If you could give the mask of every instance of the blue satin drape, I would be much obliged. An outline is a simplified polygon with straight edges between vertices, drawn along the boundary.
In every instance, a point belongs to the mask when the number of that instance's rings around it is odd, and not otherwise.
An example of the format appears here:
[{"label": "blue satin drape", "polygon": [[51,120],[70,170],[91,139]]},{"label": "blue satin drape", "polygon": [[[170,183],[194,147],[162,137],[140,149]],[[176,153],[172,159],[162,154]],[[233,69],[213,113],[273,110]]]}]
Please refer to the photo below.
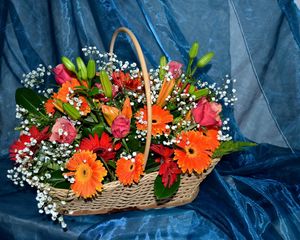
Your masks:
[{"label": "blue satin drape", "polygon": [[[1,0],[0,5],[0,121],[1,153],[0,176],[0,239],[267,239],[298,239],[300,235],[300,143],[299,139],[300,131],[300,11],[292,0],[267,1],[215,0],[192,0],[180,1],[158,0],[115,1],[95,0],[39,0]],[[126,26],[134,31],[141,44],[149,66],[155,67],[160,55],[164,54],[170,59],[186,62],[187,51],[194,40],[199,40],[202,52],[213,50],[216,54],[211,67],[198,74],[204,78],[221,84],[223,75],[230,74],[238,80],[233,87],[237,89],[239,100],[234,109],[228,109],[226,115],[230,117],[232,130],[235,139],[242,140],[246,138],[259,142],[258,146],[246,152],[231,155],[224,158],[214,171],[200,187],[200,194],[193,203],[177,208],[131,212],[93,216],[67,217],[68,231],[64,232],[46,216],[38,214],[35,198],[35,191],[31,189],[20,190],[6,179],[6,172],[12,165],[7,156],[7,149],[12,140],[17,136],[13,129],[17,123],[15,117],[14,90],[20,86],[21,75],[35,68],[39,63],[55,65],[62,54],[73,58],[80,54],[80,49],[86,45],[94,45],[103,51],[107,50],[113,30],[121,26]],[[124,59],[136,61],[135,53],[125,36],[121,36],[116,43],[118,55]]]}]

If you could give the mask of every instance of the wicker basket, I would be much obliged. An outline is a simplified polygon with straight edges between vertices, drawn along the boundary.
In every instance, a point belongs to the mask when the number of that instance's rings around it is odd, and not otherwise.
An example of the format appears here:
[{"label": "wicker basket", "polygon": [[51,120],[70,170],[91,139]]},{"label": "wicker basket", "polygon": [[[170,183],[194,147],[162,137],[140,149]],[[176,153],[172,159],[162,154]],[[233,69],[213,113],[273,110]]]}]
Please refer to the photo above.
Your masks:
[{"label": "wicker basket", "polygon": [[[162,200],[156,200],[154,193],[154,182],[157,176],[158,172],[154,172],[149,174],[145,174],[141,179],[139,183],[128,187],[123,186],[119,181],[116,181],[104,184],[102,192],[92,199],[86,200],[79,198],[70,190],[54,188],[50,188],[50,195],[57,206],[61,214],[68,215],[77,215],[100,214],[127,210],[142,209],[158,208],[178,206],[186,204],[194,200],[199,192],[199,185],[213,169],[220,159],[213,159],[208,169],[201,174],[186,174],[182,176],[180,186],[177,192],[169,198]],[[149,77],[144,57],[140,46],[134,34],[128,28],[118,28],[113,35],[110,47],[110,53],[113,53],[114,45],[117,35],[121,32],[127,33],[131,39],[136,49],[139,59],[145,83],[145,87],[148,115],[148,122],[147,135],[144,154],[145,158],[144,165],[145,168],[149,153],[151,141],[152,115]]]}]

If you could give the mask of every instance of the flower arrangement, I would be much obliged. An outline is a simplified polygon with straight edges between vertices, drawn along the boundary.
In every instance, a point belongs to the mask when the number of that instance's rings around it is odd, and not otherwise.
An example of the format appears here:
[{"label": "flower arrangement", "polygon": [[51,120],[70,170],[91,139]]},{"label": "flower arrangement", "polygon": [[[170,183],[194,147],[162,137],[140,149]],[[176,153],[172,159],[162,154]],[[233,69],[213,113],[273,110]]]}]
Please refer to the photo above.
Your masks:
[{"label": "flower arrangement", "polygon": [[[188,67],[184,70],[183,64],[175,61],[167,61],[166,57],[161,57],[159,67],[149,71],[150,78],[152,109],[152,118],[151,145],[147,163],[143,152],[146,140],[148,112],[144,90],[143,76],[136,64],[118,60],[115,54],[101,54],[96,47],[83,47],[83,54],[89,59],[86,64],[80,57],[76,57],[76,65],[68,58],[62,56],[62,63],[53,68],[40,65],[36,70],[24,75],[23,83],[25,87],[16,90],[16,115],[20,120],[20,137],[10,146],[10,157],[15,163],[14,169],[9,170],[8,177],[16,184],[22,186],[26,183],[37,188],[37,200],[40,213],[51,214],[53,220],[58,220],[64,228],[66,225],[56,206],[49,195],[50,187],[69,189],[81,199],[91,199],[100,194],[105,183],[117,181],[128,187],[139,183],[144,174],[159,171],[153,187],[157,200],[171,197],[180,188],[180,179],[183,174],[201,174],[209,167],[213,158],[219,158],[227,154],[254,144],[245,142],[233,142],[229,132],[229,119],[222,117],[222,110],[237,101],[233,91],[227,91],[232,81],[227,75],[223,88],[200,80],[195,77],[196,70],[206,66],[215,54],[210,51],[196,62],[199,44],[195,42],[190,49]],[[49,77],[53,74],[58,87],[40,90],[40,84],[45,82],[45,77]]]}]

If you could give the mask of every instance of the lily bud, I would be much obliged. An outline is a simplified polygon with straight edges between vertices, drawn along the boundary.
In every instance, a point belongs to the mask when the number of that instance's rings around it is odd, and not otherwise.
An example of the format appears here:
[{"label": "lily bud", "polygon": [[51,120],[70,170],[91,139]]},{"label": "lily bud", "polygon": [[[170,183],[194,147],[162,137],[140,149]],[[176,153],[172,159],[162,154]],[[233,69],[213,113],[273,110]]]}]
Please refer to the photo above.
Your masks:
[{"label": "lily bud", "polygon": [[96,71],[96,67],[95,60],[91,59],[88,61],[87,68],[87,73],[88,79],[93,79],[95,77]]},{"label": "lily bud", "polygon": [[79,112],[75,107],[68,103],[63,103],[63,108],[65,112],[70,118],[74,120],[78,120],[81,116]]},{"label": "lily bud", "polygon": [[103,115],[109,126],[111,126],[113,121],[114,121],[114,119],[118,116],[120,112],[117,108],[105,105],[102,105],[101,108]]},{"label": "lily bud", "polygon": [[79,77],[82,79],[86,80],[87,78],[87,69],[83,61],[80,57],[77,57],[76,60],[77,65],[78,69]]},{"label": "lily bud", "polygon": [[202,57],[198,60],[197,65],[198,68],[202,68],[204,67],[210,62],[214,55],[214,52],[209,52],[207,53]]},{"label": "lily bud", "polygon": [[130,102],[130,100],[127,96],[126,98],[123,105],[122,114],[123,115],[130,120],[132,117],[132,110]]},{"label": "lily bud", "polygon": [[104,95],[109,98],[112,98],[112,84],[109,78],[107,73],[105,73],[107,72],[103,70],[101,71],[100,72],[100,79],[102,88],[104,92]]},{"label": "lily bud", "polygon": [[76,70],[75,66],[70,59],[64,56],[61,58],[61,60],[63,64],[68,70],[73,72],[76,73]]},{"label": "lily bud", "polygon": [[192,44],[192,48],[191,46],[189,53],[189,58],[191,59],[195,59],[193,58],[197,57],[199,45],[198,42],[195,42]]},{"label": "lily bud", "polygon": [[165,56],[162,56],[160,59],[160,65],[159,74],[159,78],[162,80],[164,77],[166,73],[166,69],[165,71],[164,67],[167,66],[167,60]]}]

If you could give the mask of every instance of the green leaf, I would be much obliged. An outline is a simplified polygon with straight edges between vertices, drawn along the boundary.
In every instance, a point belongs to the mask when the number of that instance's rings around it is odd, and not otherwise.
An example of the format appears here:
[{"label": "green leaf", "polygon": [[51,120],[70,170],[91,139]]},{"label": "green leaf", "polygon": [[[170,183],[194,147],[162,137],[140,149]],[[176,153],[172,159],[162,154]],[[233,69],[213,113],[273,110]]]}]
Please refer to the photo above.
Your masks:
[{"label": "green leaf", "polygon": [[160,166],[161,165],[157,165],[157,166],[147,169],[145,171],[146,174],[154,172],[159,170]]},{"label": "green leaf", "polygon": [[170,197],[177,192],[178,189],[180,184],[181,175],[178,175],[177,178],[176,182],[169,188],[164,187],[163,183],[162,182],[162,177],[159,175],[158,175],[155,180],[154,185],[154,191],[155,195],[158,200],[168,198]]},{"label": "green leaf", "polygon": [[93,135],[91,129],[86,127],[84,127],[82,131],[82,135],[85,137],[88,137],[89,135]]},{"label": "green leaf", "polygon": [[206,89],[201,89],[193,92],[192,95],[194,95],[196,98],[196,100],[200,99],[201,97],[206,96],[209,94],[209,89],[205,88]]},{"label": "green leaf", "polygon": [[140,140],[136,139],[135,139],[134,135],[129,135],[125,138],[128,138],[128,142],[127,140],[126,143],[129,149],[133,152],[135,151],[136,152],[142,152],[144,151],[144,147],[142,145]]},{"label": "green leaf", "polygon": [[235,152],[246,150],[245,148],[248,147],[253,147],[257,145],[256,143],[248,142],[242,142],[224,141],[226,142],[222,142],[219,147],[215,150],[212,157],[215,158],[219,158],[225,155]]},{"label": "green leaf", "polygon": [[98,124],[92,128],[92,135],[96,134],[94,133],[96,133],[100,138],[105,129],[105,125],[102,123],[100,123]]},{"label": "green leaf", "polygon": [[90,96],[94,96],[102,93],[104,92],[100,89],[96,87],[95,87],[91,89],[92,90],[88,92],[89,97]]},{"label": "green leaf", "polygon": [[30,89],[26,88],[18,88],[16,91],[15,97],[16,103],[17,104],[23,107],[31,113],[37,115],[46,116],[42,113],[44,112],[43,102],[41,102],[47,99],[42,96],[38,95],[37,93]]},{"label": "green leaf", "polygon": [[70,183],[63,177],[63,173],[59,170],[55,171],[54,170],[51,174],[51,178],[48,181],[48,183],[52,186],[56,188],[67,189],[71,188],[70,187]]},{"label": "green leaf", "polygon": [[108,166],[113,167],[111,168],[116,169],[116,162],[112,160],[110,160],[107,162]]}]

